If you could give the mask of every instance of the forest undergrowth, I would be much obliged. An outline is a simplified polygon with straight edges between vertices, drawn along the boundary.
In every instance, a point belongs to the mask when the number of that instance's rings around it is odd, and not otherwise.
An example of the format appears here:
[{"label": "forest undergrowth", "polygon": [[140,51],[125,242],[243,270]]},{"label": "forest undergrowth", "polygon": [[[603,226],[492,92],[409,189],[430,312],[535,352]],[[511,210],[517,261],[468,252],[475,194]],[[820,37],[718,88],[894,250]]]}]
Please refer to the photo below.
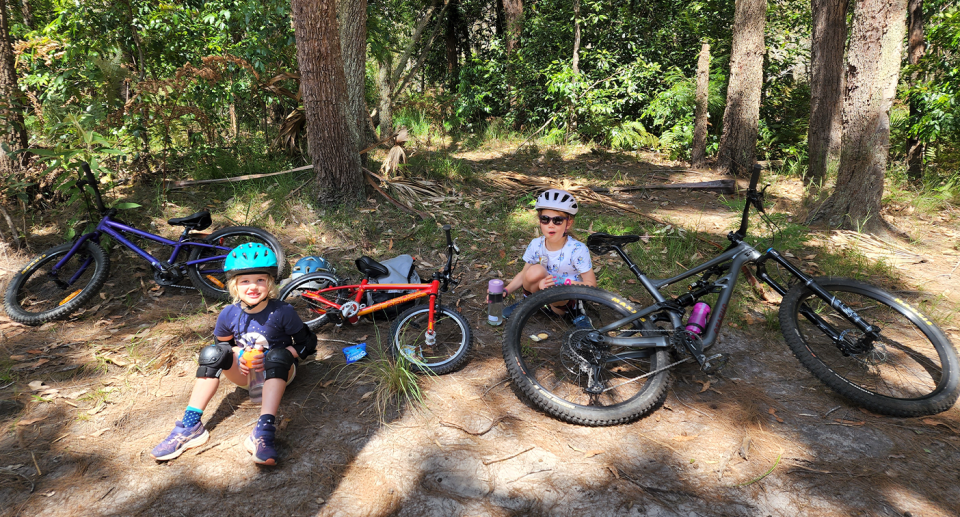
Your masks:
[{"label": "forest undergrowth", "polygon": [[[507,172],[551,178],[559,185],[601,188],[663,185],[723,179],[708,169],[696,170],[653,154],[527,143],[511,134],[468,147],[435,134],[429,147],[420,139],[407,150],[410,160],[400,177],[435,181],[440,194],[422,197],[414,207],[433,216],[426,220],[399,209],[373,190],[355,207],[316,207],[310,200],[310,174],[298,173],[237,183],[166,190],[163,182],[119,184],[108,196],[143,206],[124,211],[124,220],[170,236],[177,232],[164,221],[209,208],[217,227],[233,224],[259,225],[280,237],[291,263],[308,254],[330,259],[340,276],[360,280],[352,261],[363,254],[380,259],[411,253],[423,278],[444,264],[442,224],[450,224],[460,248],[460,285],[443,300],[466,316],[476,332],[476,351],[460,373],[412,380],[377,349],[389,327],[383,322],[320,331],[321,349],[282,404],[281,467],[269,473],[252,468],[235,442],[256,414],[243,392],[223,383],[211,406],[211,444],[168,464],[157,465],[145,455],[186,404],[198,349],[207,343],[220,305],[204,301],[197,292],[153,285],[149,272],[122,251],[111,254],[114,274],[104,291],[115,295],[67,320],[31,329],[0,319],[0,422],[0,494],[7,503],[2,515],[69,515],[64,498],[85,502],[92,514],[164,514],[179,497],[206,513],[251,513],[216,476],[228,473],[236,486],[270,483],[291,490],[281,506],[294,515],[424,515],[443,507],[448,514],[546,514],[572,503],[562,495],[576,487],[597,513],[711,511],[740,516],[784,507],[804,514],[847,515],[857,507],[876,515],[893,512],[944,516],[960,504],[953,487],[960,472],[960,411],[956,408],[930,419],[893,419],[865,413],[841,400],[807,374],[784,348],[771,296],[741,281],[727,316],[720,346],[730,348],[733,368],[714,378],[691,368],[680,369],[665,406],[634,424],[599,430],[569,426],[534,410],[510,388],[499,352],[501,330],[485,326],[484,290],[490,278],[509,278],[522,267],[520,255],[537,230],[532,209],[535,194],[493,187],[488,176]],[[771,242],[811,274],[856,277],[913,298],[957,343],[960,294],[952,289],[960,262],[960,212],[945,198],[936,201],[893,182],[883,216],[913,239],[895,242],[866,235],[804,226],[807,206],[801,181],[787,171],[764,170],[771,228],[751,218],[751,239],[761,246]],[[586,201],[574,227],[581,241],[594,231],[642,236],[628,251],[653,278],[671,276],[718,253],[738,224],[744,198],[701,191],[650,188],[612,192],[607,197],[637,212]],[[31,256],[61,240],[71,207],[10,214],[30,223],[29,250],[8,250],[3,263],[4,280]],[[592,256],[600,287],[643,301],[637,282],[616,256]],[[269,171],[216,159],[195,167],[188,180]],[[371,343],[372,356],[362,368],[344,364],[340,348],[361,341]]]}]

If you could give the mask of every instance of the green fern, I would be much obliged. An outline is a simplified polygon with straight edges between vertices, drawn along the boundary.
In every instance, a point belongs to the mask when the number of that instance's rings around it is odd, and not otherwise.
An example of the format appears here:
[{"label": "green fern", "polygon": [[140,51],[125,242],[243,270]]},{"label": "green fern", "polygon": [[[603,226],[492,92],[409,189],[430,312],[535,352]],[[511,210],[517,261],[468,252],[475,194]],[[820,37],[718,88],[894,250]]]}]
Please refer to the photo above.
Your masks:
[{"label": "green fern", "polygon": [[656,148],[660,146],[660,141],[655,135],[648,133],[639,121],[626,121],[618,125],[611,128],[609,135],[610,146],[614,149],[619,150],[635,150],[643,147]]}]

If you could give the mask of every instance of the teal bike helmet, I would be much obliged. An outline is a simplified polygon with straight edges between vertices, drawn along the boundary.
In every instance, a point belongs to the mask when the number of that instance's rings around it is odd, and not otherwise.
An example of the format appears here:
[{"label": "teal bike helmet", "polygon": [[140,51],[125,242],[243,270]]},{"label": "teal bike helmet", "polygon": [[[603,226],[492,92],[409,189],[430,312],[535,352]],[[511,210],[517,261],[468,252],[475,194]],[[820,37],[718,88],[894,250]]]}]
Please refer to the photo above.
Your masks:
[{"label": "teal bike helmet", "polygon": [[276,279],[278,272],[278,264],[276,255],[269,247],[259,243],[248,243],[239,246],[227,254],[224,265],[224,270],[228,279],[244,274],[265,273]]}]

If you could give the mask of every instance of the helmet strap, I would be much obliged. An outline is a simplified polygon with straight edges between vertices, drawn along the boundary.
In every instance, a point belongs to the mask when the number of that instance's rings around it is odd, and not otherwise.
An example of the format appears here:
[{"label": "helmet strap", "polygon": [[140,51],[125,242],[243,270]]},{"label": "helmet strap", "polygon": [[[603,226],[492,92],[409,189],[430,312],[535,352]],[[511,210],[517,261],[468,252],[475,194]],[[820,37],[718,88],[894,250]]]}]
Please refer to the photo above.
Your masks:
[{"label": "helmet strap", "polygon": [[242,300],[240,300],[240,304],[241,308],[245,311],[249,311],[257,307],[261,304],[270,300],[266,298],[262,300],[253,305],[252,306],[247,304]]}]

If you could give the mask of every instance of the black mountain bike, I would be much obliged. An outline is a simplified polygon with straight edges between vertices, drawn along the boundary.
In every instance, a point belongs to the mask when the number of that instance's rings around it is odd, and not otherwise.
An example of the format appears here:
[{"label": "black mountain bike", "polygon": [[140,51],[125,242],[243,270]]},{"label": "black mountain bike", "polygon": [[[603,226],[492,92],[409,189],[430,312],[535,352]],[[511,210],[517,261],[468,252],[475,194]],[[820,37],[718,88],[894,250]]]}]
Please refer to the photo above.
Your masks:
[{"label": "black mountain bike", "polygon": [[[744,241],[751,205],[764,215],[763,193],[756,190],[760,169],[757,165],[753,171],[739,230],[727,235],[732,244],[718,256],[670,279],[650,279],[630,258],[622,247],[640,239],[635,235],[592,234],[586,242],[593,253],[605,254],[615,250],[656,302],[645,308],[620,295],[587,286],[556,286],[528,296],[507,322],[502,353],[512,380],[533,403],[551,415],[568,422],[593,426],[613,425],[637,419],[657,406],[665,397],[672,367],[695,360],[704,372],[714,373],[727,362],[724,354],[707,355],[706,349],[715,343],[742,266],[753,265],[757,277],[783,296],[779,312],[780,327],[787,344],[802,364],[831,389],[872,412],[907,417],[939,413],[952,407],[960,394],[958,354],[944,333],[926,316],[897,295],[853,279],[808,276],[771,247],[762,253]],[[571,299],[580,300],[591,321],[592,329],[577,329],[567,320],[542,307]],[[684,327],[686,309],[712,294],[718,294],[708,320],[699,333]],[[675,298],[665,298],[660,289],[700,274],[688,287],[688,292]],[[788,286],[781,285],[766,270],[768,260],[779,265]]]}]

